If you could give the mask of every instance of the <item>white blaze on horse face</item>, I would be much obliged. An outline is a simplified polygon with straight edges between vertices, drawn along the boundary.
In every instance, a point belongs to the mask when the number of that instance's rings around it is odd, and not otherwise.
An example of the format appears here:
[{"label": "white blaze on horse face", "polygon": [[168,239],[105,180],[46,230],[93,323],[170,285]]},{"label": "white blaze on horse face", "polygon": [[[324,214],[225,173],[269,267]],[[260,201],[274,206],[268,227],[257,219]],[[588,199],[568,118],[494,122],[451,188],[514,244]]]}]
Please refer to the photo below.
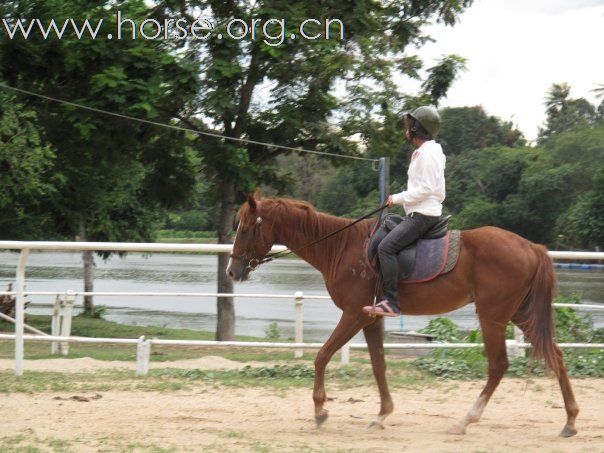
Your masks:
[{"label": "white blaze on horse face", "polygon": [[[231,268],[232,262],[232,258],[229,258],[228,264],[226,270],[227,275],[228,275]],[[236,231],[236,235],[234,241],[234,245],[237,241],[237,237],[241,226],[241,220],[238,224],[237,230]]]}]

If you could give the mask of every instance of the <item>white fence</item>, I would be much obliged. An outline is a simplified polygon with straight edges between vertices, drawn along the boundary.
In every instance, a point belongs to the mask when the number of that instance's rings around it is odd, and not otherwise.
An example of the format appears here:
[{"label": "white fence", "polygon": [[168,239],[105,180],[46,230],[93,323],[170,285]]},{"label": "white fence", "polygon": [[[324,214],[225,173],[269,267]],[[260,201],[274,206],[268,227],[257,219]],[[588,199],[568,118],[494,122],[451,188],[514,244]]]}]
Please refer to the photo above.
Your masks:
[{"label": "white fence", "polygon": [[[58,294],[54,292],[25,292],[25,272],[28,255],[33,250],[80,251],[86,250],[101,251],[214,253],[230,253],[233,245],[225,244],[177,244],[131,243],[67,242],[46,242],[0,241],[0,249],[21,250],[17,267],[14,292],[4,292],[4,294],[14,294],[16,298],[15,335],[1,334],[0,339],[15,339],[15,375],[19,376],[23,374],[23,362],[24,340],[33,341],[61,342],[67,351],[67,342],[106,343],[137,344],[137,374],[144,375],[148,371],[151,345],[229,346],[275,348],[293,348],[297,357],[302,356],[302,349],[314,349],[322,347],[322,343],[302,343],[302,304],[304,298],[330,298],[326,296],[304,296],[299,292],[293,296],[296,302],[296,339],[294,343],[197,341],[144,339],[122,339],[71,337],[67,328],[62,329],[62,336],[52,335],[24,336],[24,298],[26,294]],[[79,293],[69,292],[70,299],[76,295],[144,295],[148,296],[161,295],[205,296],[210,297],[222,296],[269,297],[292,297],[261,294],[252,295],[248,294],[180,293],[111,293],[107,292],[97,293]],[[393,343],[383,345],[389,349],[463,348],[478,347],[482,344],[415,344]],[[565,252],[551,251],[550,256],[555,259],[575,259],[604,260],[604,252]],[[515,340],[508,340],[508,348],[512,354],[520,348],[531,347],[518,336]],[[347,364],[350,348],[366,348],[366,344],[349,344],[342,348],[342,361]],[[604,344],[572,344],[560,344],[563,347],[586,348],[604,348]],[[567,304],[558,304],[580,309],[584,308],[603,309],[598,305],[591,306]],[[274,246],[272,252],[284,250],[285,246]],[[53,321],[53,333],[58,333],[58,329],[54,329],[56,321]]]}]

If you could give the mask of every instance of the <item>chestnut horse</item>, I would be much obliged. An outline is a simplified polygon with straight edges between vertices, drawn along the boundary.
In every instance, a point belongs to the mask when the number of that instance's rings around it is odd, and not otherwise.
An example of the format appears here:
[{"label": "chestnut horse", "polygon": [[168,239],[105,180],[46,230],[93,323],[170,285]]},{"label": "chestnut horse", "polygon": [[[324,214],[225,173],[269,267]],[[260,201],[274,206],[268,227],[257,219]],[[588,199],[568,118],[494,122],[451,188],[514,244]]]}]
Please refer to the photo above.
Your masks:
[{"label": "chestnut horse", "polygon": [[[462,232],[460,254],[456,267],[448,273],[428,282],[403,285],[399,286],[399,302],[402,313],[409,315],[430,315],[446,313],[474,301],[484,339],[484,344],[488,359],[488,379],[486,385],[465,417],[450,429],[451,434],[464,434],[467,426],[479,420],[485,407],[508,367],[505,339],[506,327],[510,320],[522,329],[537,356],[542,357],[558,378],[566,409],[567,421],[560,435],[566,437],[576,434],[575,420],[579,410],[571,387],[561,350],[553,340],[552,300],[556,286],[556,278],[551,260],[545,247],[531,242],[513,233],[494,227],[483,227]],[[265,257],[274,244],[283,244],[322,273],[328,293],[343,313],[337,326],[316,356],[313,397],[316,423],[320,426],[327,418],[324,378],[325,369],[332,356],[363,328],[380,396],[381,405],[378,417],[370,426],[383,427],[383,421],[394,409],[386,378],[386,368],[383,346],[383,318],[372,319],[362,312],[362,307],[372,304],[377,277],[366,265],[363,254],[363,245],[373,221],[369,219],[355,224],[327,240],[308,246],[312,242],[349,224],[353,221],[321,213],[305,202],[287,199],[258,199],[251,195],[238,212],[238,228],[227,273],[235,281],[247,280],[250,271]]]}]

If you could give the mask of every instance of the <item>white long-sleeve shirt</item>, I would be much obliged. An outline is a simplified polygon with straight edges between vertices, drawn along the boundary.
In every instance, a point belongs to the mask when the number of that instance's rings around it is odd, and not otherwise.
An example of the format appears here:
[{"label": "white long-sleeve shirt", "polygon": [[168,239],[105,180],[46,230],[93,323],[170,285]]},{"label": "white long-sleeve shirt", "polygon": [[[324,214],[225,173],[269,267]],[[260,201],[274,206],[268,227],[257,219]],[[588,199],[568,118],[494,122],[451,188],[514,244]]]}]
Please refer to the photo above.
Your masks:
[{"label": "white long-sleeve shirt", "polygon": [[415,212],[429,216],[440,216],[442,212],[442,204],[445,198],[445,179],[444,174],[446,159],[441,146],[432,139],[423,143],[418,149],[414,151],[408,171],[408,177],[407,190],[393,195],[393,203],[403,205],[407,215]]}]

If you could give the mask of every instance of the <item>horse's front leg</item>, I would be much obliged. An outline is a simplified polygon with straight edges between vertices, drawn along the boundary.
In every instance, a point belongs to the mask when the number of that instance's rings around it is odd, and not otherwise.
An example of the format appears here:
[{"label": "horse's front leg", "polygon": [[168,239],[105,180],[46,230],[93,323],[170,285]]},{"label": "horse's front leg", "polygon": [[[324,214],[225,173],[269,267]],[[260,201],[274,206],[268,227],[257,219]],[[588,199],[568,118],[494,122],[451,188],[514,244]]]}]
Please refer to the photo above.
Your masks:
[{"label": "horse's front leg", "polygon": [[371,359],[373,371],[378,387],[380,395],[380,412],[376,419],[368,426],[371,428],[384,428],[383,422],[387,416],[393,412],[394,405],[390,394],[386,378],[386,367],[383,344],[383,329],[384,319],[380,317],[370,324],[363,328]]},{"label": "horse's front leg", "polygon": [[326,400],[326,394],[324,384],[325,369],[334,354],[343,346],[371,320],[362,314],[361,310],[359,309],[353,312],[344,312],[338,324],[332,334],[319,351],[315,360],[315,375],[313,397],[315,408],[315,420],[318,427],[328,418],[328,412],[323,407]]}]

